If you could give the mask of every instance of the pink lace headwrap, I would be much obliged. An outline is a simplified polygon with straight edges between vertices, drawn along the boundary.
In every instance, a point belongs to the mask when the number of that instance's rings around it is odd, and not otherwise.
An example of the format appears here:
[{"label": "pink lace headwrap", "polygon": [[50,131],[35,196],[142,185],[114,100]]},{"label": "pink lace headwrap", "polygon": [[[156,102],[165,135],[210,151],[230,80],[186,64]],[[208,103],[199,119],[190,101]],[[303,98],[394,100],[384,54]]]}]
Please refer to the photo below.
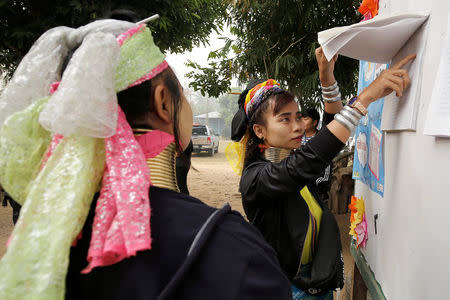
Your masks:
[{"label": "pink lace headwrap", "polygon": [[151,249],[149,188],[151,184],[149,170],[142,150],[135,138],[123,112],[119,108],[119,115],[116,134],[105,140],[106,154],[106,167],[102,182],[102,188],[97,202],[88,256],[89,266],[81,272],[88,273],[95,267],[114,264],[128,257],[135,255],[137,251]]}]

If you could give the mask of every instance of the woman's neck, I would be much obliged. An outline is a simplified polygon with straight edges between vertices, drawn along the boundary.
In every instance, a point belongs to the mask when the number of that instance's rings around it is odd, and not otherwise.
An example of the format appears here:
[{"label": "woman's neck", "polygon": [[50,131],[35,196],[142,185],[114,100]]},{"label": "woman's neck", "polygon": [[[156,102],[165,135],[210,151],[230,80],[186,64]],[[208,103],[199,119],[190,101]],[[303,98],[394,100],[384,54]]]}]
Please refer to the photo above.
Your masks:
[{"label": "woman's neck", "polygon": [[315,129],[310,130],[305,132],[306,137],[310,137],[315,135],[317,132],[317,130]]},{"label": "woman's neck", "polygon": [[292,153],[292,150],[288,149],[271,147],[267,147],[269,148],[265,149],[264,154],[265,159],[266,159],[272,162],[277,163],[281,161],[287,157]]},{"label": "woman's neck", "polygon": [[[169,189],[175,191],[179,191],[176,178],[176,146],[174,142],[172,142],[163,150],[156,156],[151,158],[147,158],[147,164],[150,170],[150,177],[152,185],[157,187]],[[133,129],[135,136],[139,136],[151,131],[152,130],[146,129]]]}]

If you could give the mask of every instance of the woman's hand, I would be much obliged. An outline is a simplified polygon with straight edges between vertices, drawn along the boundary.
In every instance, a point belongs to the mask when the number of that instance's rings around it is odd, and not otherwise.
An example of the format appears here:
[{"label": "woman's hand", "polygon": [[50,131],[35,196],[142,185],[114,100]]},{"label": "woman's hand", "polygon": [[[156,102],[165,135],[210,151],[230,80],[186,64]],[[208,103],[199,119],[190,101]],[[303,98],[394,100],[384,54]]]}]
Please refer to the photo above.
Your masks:
[{"label": "woman's hand", "polygon": [[409,85],[411,81],[407,72],[405,69],[402,69],[405,65],[417,56],[413,54],[407,56],[395,65],[384,71],[358,96],[358,100],[366,107],[367,107],[373,102],[381,98],[386,96],[395,91],[397,96],[400,97],[402,96],[403,92]]},{"label": "woman's hand", "polygon": [[333,85],[335,81],[334,73],[334,69],[335,63],[338,57],[337,53],[328,63],[328,61],[323,52],[322,47],[320,47],[315,50],[315,54],[318,65],[319,71],[319,76],[321,84],[326,87],[329,86]]}]

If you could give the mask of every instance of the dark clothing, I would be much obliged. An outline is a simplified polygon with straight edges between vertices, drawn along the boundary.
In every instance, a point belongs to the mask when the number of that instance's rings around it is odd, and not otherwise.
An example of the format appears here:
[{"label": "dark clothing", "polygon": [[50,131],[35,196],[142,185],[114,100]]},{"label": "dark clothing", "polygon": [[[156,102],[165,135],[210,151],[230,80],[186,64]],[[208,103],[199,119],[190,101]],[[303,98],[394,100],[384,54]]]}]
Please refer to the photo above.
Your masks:
[{"label": "dark clothing", "polygon": [[[241,177],[240,186],[244,208],[249,221],[259,229],[265,238],[277,253],[282,268],[290,280],[296,275],[300,262],[303,246],[308,228],[309,216],[309,208],[300,194],[300,190],[306,185],[313,184],[317,177],[321,176],[325,168],[345,145],[333,135],[325,126],[310,142],[279,163],[272,163],[262,157],[245,168]],[[318,201],[324,211],[328,209]]]},{"label": "dark clothing", "polygon": [[12,214],[12,220],[15,225],[20,215],[21,205],[15,201],[10,197],[8,193],[2,189],[0,191],[1,194],[2,192],[3,196],[2,206],[7,206],[7,203],[9,203],[12,208],[13,213]]},{"label": "dark clothing", "polygon": [[[111,266],[95,268],[87,275],[79,273],[87,264],[86,260],[94,214],[94,203],[83,230],[83,237],[71,251],[69,270],[66,281],[66,299],[156,299],[169,282],[185,259],[193,239],[207,219],[217,210],[194,198],[166,189],[151,187],[150,194],[152,214],[151,221],[152,250],[139,252],[135,257],[129,258]],[[281,270],[274,251],[264,240],[260,233],[243,219],[236,211],[224,216],[206,243],[199,256],[175,293],[173,299],[291,299],[290,283]]]},{"label": "dark clothing", "polygon": [[10,197],[8,195],[8,200],[12,208],[13,212],[12,217],[14,225],[15,224],[16,224],[20,215],[21,205],[15,201]]},{"label": "dark clothing", "polygon": [[183,193],[187,195],[189,195],[189,191],[187,185],[187,176],[190,168],[191,162],[191,158],[193,150],[193,145],[192,140],[186,149],[185,148],[184,155],[184,159],[181,157],[177,157],[176,160],[176,172],[177,184],[181,193]]},{"label": "dark clothing", "polygon": [[[329,198],[328,192],[329,192],[331,184],[331,179],[332,175],[331,168],[331,164],[325,168],[325,170],[322,175],[315,180],[315,185],[314,189],[318,194],[322,200],[325,200]],[[322,128],[323,128],[331,122],[334,118],[334,114],[329,114],[325,112],[324,112],[322,120]],[[303,136],[302,141],[302,146],[304,146],[310,140],[315,137],[316,134],[310,137],[306,137],[306,135]]]}]

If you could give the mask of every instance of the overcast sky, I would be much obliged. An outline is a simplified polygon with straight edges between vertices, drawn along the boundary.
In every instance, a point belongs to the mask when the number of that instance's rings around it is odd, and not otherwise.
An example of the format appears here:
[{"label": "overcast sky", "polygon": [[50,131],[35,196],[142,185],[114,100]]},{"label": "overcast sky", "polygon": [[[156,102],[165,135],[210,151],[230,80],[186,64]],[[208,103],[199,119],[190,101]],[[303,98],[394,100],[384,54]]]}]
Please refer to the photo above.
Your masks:
[{"label": "overcast sky", "polygon": [[209,40],[211,45],[204,47],[203,46],[194,48],[192,52],[186,52],[182,54],[167,54],[166,60],[175,72],[180,81],[184,88],[188,88],[189,79],[184,76],[187,72],[192,71],[192,69],[184,65],[189,60],[199,63],[202,66],[207,66],[208,62],[207,57],[208,59],[209,52],[221,48],[225,45],[225,41],[219,38],[223,36],[232,37],[232,36],[227,28],[220,34],[212,33]]}]

